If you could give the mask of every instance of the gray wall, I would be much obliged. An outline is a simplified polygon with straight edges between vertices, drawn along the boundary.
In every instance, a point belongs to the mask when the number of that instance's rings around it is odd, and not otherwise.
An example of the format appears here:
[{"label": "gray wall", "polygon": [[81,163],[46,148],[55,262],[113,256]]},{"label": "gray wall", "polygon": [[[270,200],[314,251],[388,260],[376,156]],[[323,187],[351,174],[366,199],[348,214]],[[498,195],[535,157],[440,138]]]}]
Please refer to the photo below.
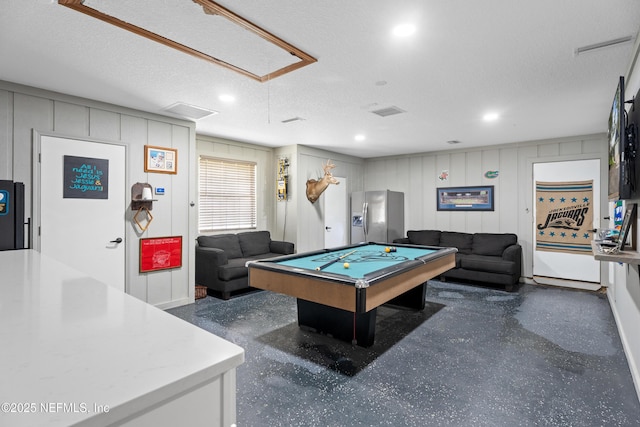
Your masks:
[{"label": "gray wall", "polygon": [[[32,208],[32,136],[34,131],[50,134],[122,143],[128,145],[128,189],[137,182],[148,182],[153,186],[163,186],[167,191],[161,203],[155,203],[152,212],[154,220],[145,233],[141,233],[132,222],[134,212],[128,209],[125,215],[129,222],[125,236],[126,252],[126,292],[151,304],[164,308],[184,304],[194,300],[194,234],[191,225],[195,219],[195,208],[189,208],[189,202],[195,199],[195,179],[193,175],[195,154],[195,127],[193,123],[38,89],[0,81],[0,178],[26,183],[26,215],[34,219]],[[146,237],[183,236],[183,268],[143,274],[139,273],[139,239]],[[178,175],[144,173],[144,145],[153,145],[178,149]]]},{"label": "gray wall", "polygon": [[[621,265],[617,263],[608,263],[611,267],[611,272],[609,276],[610,284],[607,294],[617,323],[637,391],[640,397],[640,335],[637,331],[640,323],[640,266],[627,264]],[[626,89],[625,100],[631,100],[640,88],[640,47],[640,38],[637,38],[634,49],[634,53],[628,70],[625,76]],[[634,231],[637,239],[640,225],[640,217],[635,226]],[[635,99],[635,108],[640,108],[640,100]],[[630,203],[640,203],[640,199],[629,200]]]},{"label": "gray wall", "polygon": [[[405,230],[433,229],[468,232],[508,232],[517,234],[524,253],[523,273],[524,277],[532,277],[533,219],[532,205],[533,197],[532,165],[533,161],[552,161],[591,158],[601,158],[601,177],[605,180],[607,163],[607,143],[605,134],[522,143],[468,150],[464,149],[368,160],[365,164],[364,191],[386,189],[405,192]],[[438,212],[436,208],[436,187],[494,185],[495,212]],[[602,217],[607,215],[606,194],[601,195]],[[484,176],[486,171],[499,171],[499,176],[493,180]],[[438,178],[443,170],[449,171],[448,181],[442,181]]]},{"label": "gray wall", "polygon": [[[238,160],[255,162],[257,166],[256,175],[257,186],[256,190],[257,196],[257,229],[273,231],[274,225],[274,206],[276,186],[275,179],[276,162],[274,158],[273,149],[266,147],[201,135],[196,135],[196,149],[197,155],[229,160]],[[226,230],[210,234],[231,233],[244,230]]]},{"label": "gray wall", "polygon": [[[329,160],[336,166],[332,171],[333,176],[347,178],[347,194],[363,190],[364,160],[359,158],[339,154],[300,145],[295,146],[283,147],[276,150],[275,158],[287,157],[291,164],[289,168],[290,194],[289,200],[285,202],[276,202],[276,221],[275,234],[279,237],[286,236],[286,240],[293,241],[296,245],[296,252],[302,252],[324,248],[324,211],[330,207],[325,206],[323,194],[313,205],[306,197],[306,180],[311,179],[317,179],[325,175],[321,166]],[[274,171],[273,180],[275,182],[277,170]],[[348,213],[345,213],[345,221],[348,221]],[[272,197],[275,201],[275,188]]]}]

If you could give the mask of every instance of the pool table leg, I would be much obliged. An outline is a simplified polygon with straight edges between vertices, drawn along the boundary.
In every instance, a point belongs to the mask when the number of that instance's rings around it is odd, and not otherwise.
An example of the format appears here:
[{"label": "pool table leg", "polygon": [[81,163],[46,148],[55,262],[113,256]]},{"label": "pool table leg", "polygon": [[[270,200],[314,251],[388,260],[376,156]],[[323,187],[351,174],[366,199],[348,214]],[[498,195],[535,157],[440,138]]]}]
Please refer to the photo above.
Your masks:
[{"label": "pool table leg", "polygon": [[409,308],[419,310],[423,310],[425,306],[427,283],[424,283],[408,291],[389,301],[388,304]]},{"label": "pool table leg", "polygon": [[[376,308],[365,313],[356,313],[304,300],[297,299],[298,317],[298,323],[300,327],[312,330],[316,332],[326,334],[340,340],[356,344],[365,347],[369,347],[374,344],[376,313]],[[354,334],[354,319],[355,321],[355,337]]]}]

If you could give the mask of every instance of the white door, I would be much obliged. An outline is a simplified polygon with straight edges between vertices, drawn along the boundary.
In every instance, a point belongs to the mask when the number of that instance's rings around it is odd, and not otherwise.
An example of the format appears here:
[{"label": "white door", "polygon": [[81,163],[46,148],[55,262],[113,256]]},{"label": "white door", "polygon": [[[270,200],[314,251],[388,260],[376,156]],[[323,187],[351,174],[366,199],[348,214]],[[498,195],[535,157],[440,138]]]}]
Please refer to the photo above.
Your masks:
[{"label": "white door", "polygon": [[347,245],[349,240],[349,235],[348,218],[349,214],[348,209],[347,182],[347,178],[335,177],[341,183],[338,185],[331,185],[324,191],[324,223],[325,227],[324,248],[331,248]]},{"label": "white door", "polygon": [[[535,250],[535,239],[534,237],[533,274],[536,281],[544,283],[544,279],[536,278],[555,278],[573,281],[600,283],[600,262],[595,260],[591,255],[541,251]],[[593,223],[590,228],[598,228],[600,223],[600,159],[564,161],[533,164],[533,172],[534,198],[536,193],[535,188],[537,181],[548,182],[579,181],[593,180]],[[536,218],[535,205],[535,199],[533,205],[534,209],[533,218]],[[590,288],[589,283],[578,287]],[[537,231],[534,220],[534,236]]]},{"label": "white door", "polygon": [[125,291],[125,248],[126,184],[126,146],[120,145],[41,135],[39,139],[40,159],[39,164],[39,247],[39,251],[120,290]]}]

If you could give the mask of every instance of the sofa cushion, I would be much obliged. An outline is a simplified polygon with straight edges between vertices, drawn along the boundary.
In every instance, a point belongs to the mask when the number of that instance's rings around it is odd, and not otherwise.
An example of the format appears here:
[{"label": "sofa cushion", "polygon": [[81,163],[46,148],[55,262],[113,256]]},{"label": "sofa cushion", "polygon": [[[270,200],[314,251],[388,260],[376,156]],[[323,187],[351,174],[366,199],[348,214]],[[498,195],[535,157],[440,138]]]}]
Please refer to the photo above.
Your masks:
[{"label": "sofa cushion", "polygon": [[411,230],[406,233],[411,244],[431,246],[439,246],[440,240],[441,231],[437,230]]},{"label": "sofa cushion", "polygon": [[472,250],[473,239],[473,235],[469,233],[443,231],[441,233],[439,246],[446,247],[453,247],[457,248],[460,253],[465,254],[470,254]]},{"label": "sofa cushion", "polygon": [[505,261],[494,256],[488,256],[472,254],[461,258],[460,261],[460,267],[464,269],[486,272],[504,274],[515,274],[517,268],[516,263],[509,261]]},{"label": "sofa cushion", "polygon": [[200,236],[197,238],[199,246],[217,248],[225,251],[228,259],[239,258],[243,257],[243,253],[237,236],[233,234],[219,234],[221,235]]},{"label": "sofa cushion", "polygon": [[504,234],[482,233],[476,233],[473,237],[472,253],[478,255],[501,256],[506,248],[517,243],[517,236],[514,234]]},{"label": "sofa cushion", "polygon": [[237,258],[235,259],[229,260],[229,263],[218,268],[218,276],[221,280],[226,281],[230,281],[239,278],[243,277],[248,276],[248,269],[245,264],[246,264],[246,260],[241,258]]},{"label": "sofa cushion", "polygon": [[244,258],[262,254],[270,253],[270,242],[271,240],[269,231],[255,231],[253,232],[246,232],[237,234]]}]

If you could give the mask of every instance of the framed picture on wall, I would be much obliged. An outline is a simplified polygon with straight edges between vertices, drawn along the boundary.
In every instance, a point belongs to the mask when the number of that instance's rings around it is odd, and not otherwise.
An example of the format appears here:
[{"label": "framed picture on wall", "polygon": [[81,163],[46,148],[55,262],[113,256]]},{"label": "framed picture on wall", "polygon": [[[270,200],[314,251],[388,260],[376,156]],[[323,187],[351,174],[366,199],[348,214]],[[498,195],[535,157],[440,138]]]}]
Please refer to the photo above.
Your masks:
[{"label": "framed picture on wall", "polygon": [[177,156],[178,154],[177,149],[173,149],[146,145],[144,146],[145,154],[145,158],[144,171],[147,172],[165,173],[172,174],[177,174]]},{"label": "framed picture on wall", "polygon": [[179,268],[182,266],[182,236],[168,236],[170,237],[146,238],[140,239],[140,256],[139,269],[140,273],[150,272],[152,271]]},{"label": "framed picture on wall", "polygon": [[494,211],[494,186],[466,186],[464,187],[457,187],[437,188],[437,211]]}]

